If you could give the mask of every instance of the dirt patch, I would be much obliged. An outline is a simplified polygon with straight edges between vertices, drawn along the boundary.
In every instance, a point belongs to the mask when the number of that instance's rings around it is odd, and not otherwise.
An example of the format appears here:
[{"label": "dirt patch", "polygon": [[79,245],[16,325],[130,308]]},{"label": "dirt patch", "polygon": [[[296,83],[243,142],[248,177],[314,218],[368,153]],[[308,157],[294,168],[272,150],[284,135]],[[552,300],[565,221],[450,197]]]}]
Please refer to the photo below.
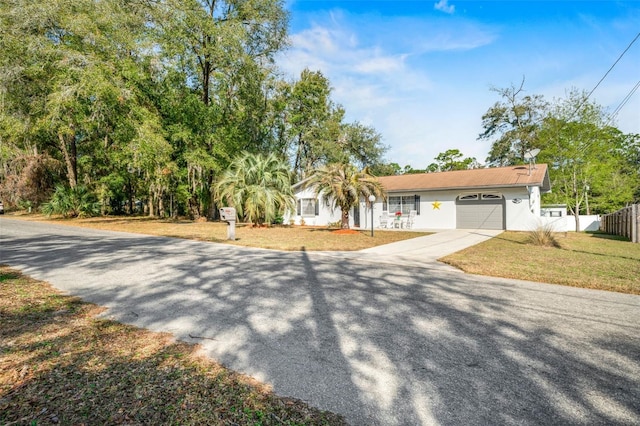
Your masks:
[{"label": "dirt patch", "polygon": [[337,230],[331,231],[332,234],[345,235],[350,235],[359,234],[360,232],[355,230],[349,229],[341,229]]}]

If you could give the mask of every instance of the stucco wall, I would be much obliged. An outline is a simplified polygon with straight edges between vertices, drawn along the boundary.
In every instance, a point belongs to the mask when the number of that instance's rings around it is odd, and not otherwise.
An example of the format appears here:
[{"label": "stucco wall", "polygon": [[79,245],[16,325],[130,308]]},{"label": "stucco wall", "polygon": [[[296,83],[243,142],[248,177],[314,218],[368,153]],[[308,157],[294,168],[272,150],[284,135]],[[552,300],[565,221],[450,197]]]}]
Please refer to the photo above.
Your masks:
[{"label": "stucco wall", "polygon": [[[303,218],[305,225],[314,226],[325,226],[333,222],[341,220],[341,213],[340,209],[332,211],[330,206],[326,206],[324,202],[316,198],[312,189],[308,188],[295,193],[296,203],[298,199],[311,198],[315,198],[319,204],[319,214],[312,216],[305,216],[297,215],[296,211],[284,213],[284,223],[289,225],[292,218],[295,225],[300,225]],[[353,218],[350,216],[350,225],[353,226]]]},{"label": "stucco wall", "polygon": [[[416,216],[413,229],[456,229],[456,200],[459,195],[464,194],[483,192],[501,193],[504,197],[504,207],[506,214],[505,226],[507,230],[514,230],[527,231],[537,228],[540,223],[540,193],[538,187],[523,188],[509,188],[485,190],[478,189],[468,190],[393,193],[392,196],[406,196],[420,195],[420,214]],[[340,209],[333,212],[320,200],[319,215],[314,217],[304,217],[305,224],[324,226],[331,222],[340,221]],[[360,214],[360,228],[370,229],[371,212],[363,199],[359,204]],[[382,200],[377,200],[374,206],[374,227],[379,229],[383,205]],[[313,198],[313,191],[309,189],[296,192],[296,198]],[[294,213],[285,215],[285,223],[289,223],[289,219],[293,218],[295,224],[300,224],[301,217]],[[350,215],[350,225],[353,226],[353,215]]]},{"label": "stucco wall", "polygon": [[530,188],[509,188],[502,191],[505,198],[506,222],[506,230],[527,231],[537,228],[538,219],[540,218],[540,194],[538,186]]},{"label": "stucco wall", "polygon": [[[537,186],[531,193],[531,202],[529,192],[526,188],[504,188],[500,190],[493,190],[443,191],[419,192],[420,198],[420,213],[415,219],[414,229],[456,229],[456,198],[462,194],[482,192],[496,192],[502,194],[505,199],[504,207],[506,214],[506,230],[527,230],[534,229],[540,210],[540,196]],[[379,217],[382,211],[382,203],[378,201],[374,209],[375,226],[379,225]],[[396,194],[392,195],[412,195],[417,193]]]}]

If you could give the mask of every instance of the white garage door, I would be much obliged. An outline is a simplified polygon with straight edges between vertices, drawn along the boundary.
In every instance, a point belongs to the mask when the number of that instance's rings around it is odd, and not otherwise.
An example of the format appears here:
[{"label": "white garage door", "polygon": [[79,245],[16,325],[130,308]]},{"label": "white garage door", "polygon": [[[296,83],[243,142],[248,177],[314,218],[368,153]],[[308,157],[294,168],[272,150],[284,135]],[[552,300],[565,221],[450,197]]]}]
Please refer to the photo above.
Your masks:
[{"label": "white garage door", "polygon": [[481,193],[476,194],[467,194],[459,196],[456,201],[456,227],[459,229],[505,229],[504,224],[504,199],[501,194]]}]

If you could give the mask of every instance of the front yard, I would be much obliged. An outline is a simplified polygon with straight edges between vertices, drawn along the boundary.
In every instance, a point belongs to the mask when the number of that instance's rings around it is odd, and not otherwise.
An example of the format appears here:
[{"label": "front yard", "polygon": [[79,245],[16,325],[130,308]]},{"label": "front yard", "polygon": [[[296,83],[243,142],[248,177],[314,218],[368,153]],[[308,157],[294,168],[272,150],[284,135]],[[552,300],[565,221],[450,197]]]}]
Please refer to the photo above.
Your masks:
[{"label": "front yard", "polygon": [[577,233],[573,232],[555,234],[560,247],[544,247],[527,244],[528,233],[507,231],[490,240],[445,257],[440,260],[469,273],[550,283],[635,294],[640,294],[640,244],[635,244],[615,236],[598,233]]},{"label": "front yard", "polygon": [[373,239],[369,230],[355,231],[346,235],[336,228],[302,226],[277,226],[256,228],[246,224],[236,224],[236,241],[227,241],[227,224],[220,222],[203,222],[184,220],[174,220],[152,219],[145,217],[99,217],[83,219],[50,219],[41,215],[12,216],[12,218],[99,229],[197,240],[233,244],[237,245],[289,251],[354,251],[425,235],[429,233],[408,231],[381,231],[375,228]]}]

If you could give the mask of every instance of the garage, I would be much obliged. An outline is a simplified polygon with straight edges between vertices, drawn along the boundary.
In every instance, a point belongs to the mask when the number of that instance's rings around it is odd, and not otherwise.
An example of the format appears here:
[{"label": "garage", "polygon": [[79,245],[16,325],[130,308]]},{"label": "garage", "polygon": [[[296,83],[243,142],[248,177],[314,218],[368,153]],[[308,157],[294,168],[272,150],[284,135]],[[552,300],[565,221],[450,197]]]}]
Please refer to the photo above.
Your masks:
[{"label": "garage", "polygon": [[504,197],[500,194],[492,193],[461,194],[456,200],[456,228],[461,229],[505,229],[504,208]]}]

